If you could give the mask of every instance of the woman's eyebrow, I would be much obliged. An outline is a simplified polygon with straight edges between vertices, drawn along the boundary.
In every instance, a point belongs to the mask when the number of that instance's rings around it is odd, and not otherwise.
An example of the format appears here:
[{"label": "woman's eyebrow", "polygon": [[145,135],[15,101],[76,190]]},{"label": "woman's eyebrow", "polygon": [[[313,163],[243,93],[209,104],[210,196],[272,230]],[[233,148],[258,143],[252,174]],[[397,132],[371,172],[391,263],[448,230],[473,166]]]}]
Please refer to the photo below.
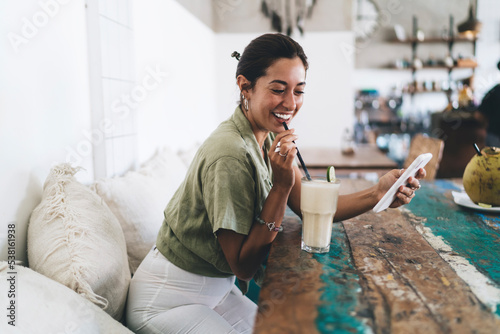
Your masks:
[{"label": "woman's eyebrow", "polygon": [[[274,83],[278,83],[286,86],[287,85],[288,85],[286,81],[280,80],[276,80],[278,79],[274,80],[268,83],[270,84]],[[306,84],[305,81],[303,82],[301,82],[296,85],[304,85]]]}]

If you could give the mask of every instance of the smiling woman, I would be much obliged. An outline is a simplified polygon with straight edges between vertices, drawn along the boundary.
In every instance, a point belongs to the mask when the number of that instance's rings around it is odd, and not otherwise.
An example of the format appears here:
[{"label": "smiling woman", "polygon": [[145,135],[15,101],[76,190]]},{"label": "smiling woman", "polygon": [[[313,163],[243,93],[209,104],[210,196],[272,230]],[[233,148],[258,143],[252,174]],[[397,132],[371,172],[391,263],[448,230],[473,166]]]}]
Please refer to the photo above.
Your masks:
[{"label": "smiling woman", "polygon": [[262,277],[261,265],[267,255],[270,245],[280,230],[290,191],[301,173],[293,163],[296,155],[294,130],[284,131],[283,122],[290,122],[302,106],[307,65],[307,59],[301,46],[289,37],[281,34],[266,34],[255,39],[246,48],[242,55],[232,54],[239,60],[235,79],[241,93],[241,102],[231,117],[220,125],[200,147],[185,179],[165,210],[165,219],[159,232],[156,247],[144,260],[134,275],[130,288],[127,310],[128,326],[137,333],[182,332],[222,333],[227,332],[251,333],[257,306],[236,288],[235,275],[239,280],[239,287],[245,292],[252,277],[257,281]]},{"label": "smiling woman", "polygon": [[[245,49],[239,60],[236,77],[241,99],[232,116],[221,124],[203,143],[194,157],[185,179],[165,209],[163,223],[158,235],[156,246],[146,257],[135,273],[130,286],[127,309],[128,326],[136,333],[224,333],[229,332],[248,333],[252,332],[257,306],[244,295],[251,278],[259,283],[263,275],[262,265],[277,234],[283,230],[282,223],[287,205],[300,216],[301,172],[294,161],[298,153],[295,143],[297,136],[294,130],[287,127],[302,107],[308,63],[302,47],[290,37],[280,34],[265,34],[253,40]],[[340,220],[370,210],[401,174],[394,170],[382,178],[378,185],[364,191],[339,198],[338,212]],[[408,203],[415,194],[407,187],[402,187],[391,207]],[[413,178],[408,181],[410,186],[417,187],[419,182]],[[240,292],[235,285],[235,277],[239,280]]]}]

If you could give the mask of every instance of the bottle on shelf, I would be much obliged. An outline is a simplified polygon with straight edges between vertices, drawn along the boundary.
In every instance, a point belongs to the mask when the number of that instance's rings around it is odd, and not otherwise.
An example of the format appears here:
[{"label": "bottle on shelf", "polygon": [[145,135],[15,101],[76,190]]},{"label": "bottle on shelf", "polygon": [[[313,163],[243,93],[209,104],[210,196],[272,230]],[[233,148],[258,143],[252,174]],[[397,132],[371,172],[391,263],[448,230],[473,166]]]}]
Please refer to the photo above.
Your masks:
[{"label": "bottle on shelf", "polygon": [[472,90],[469,86],[468,84],[462,84],[460,89],[459,87],[458,98],[458,104],[460,108],[467,108],[473,105],[473,95]]}]

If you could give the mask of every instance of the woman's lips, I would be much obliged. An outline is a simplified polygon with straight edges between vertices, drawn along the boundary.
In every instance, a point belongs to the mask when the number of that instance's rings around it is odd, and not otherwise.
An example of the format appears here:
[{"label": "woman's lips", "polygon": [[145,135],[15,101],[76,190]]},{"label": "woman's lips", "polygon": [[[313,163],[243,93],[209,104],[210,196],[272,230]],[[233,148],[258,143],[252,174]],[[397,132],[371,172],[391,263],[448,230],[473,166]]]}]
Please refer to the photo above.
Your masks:
[{"label": "woman's lips", "polygon": [[291,119],[293,115],[294,114],[288,113],[275,113],[274,111],[273,115],[280,120],[281,120],[281,122],[285,121],[285,122]]}]

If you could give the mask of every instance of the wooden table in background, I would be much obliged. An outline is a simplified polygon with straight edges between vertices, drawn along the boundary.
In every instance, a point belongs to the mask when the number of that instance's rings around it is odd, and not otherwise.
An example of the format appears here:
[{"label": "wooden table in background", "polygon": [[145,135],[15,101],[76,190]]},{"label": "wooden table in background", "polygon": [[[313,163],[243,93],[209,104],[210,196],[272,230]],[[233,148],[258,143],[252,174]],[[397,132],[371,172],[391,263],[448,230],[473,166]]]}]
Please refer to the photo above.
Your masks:
[{"label": "wooden table in background", "polygon": [[313,175],[321,175],[326,174],[326,168],[329,166],[334,166],[339,176],[354,172],[376,172],[380,175],[394,168],[398,168],[397,163],[391,159],[375,145],[367,145],[358,145],[354,154],[346,155],[342,154],[340,148],[300,148],[300,152],[308,170]]},{"label": "wooden table in background", "polygon": [[[451,196],[451,190],[458,190],[456,180],[422,181],[422,187],[412,202],[403,209],[392,209],[376,214],[371,211],[334,225],[330,252],[326,254],[310,254],[300,250],[301,221],[289,211],[284,223],[284,232],[279,234],[273,245],[268,259],[265,280],[260,293],[255,333],[439,333],[500,333],[500,216],[456,206]],[[347,193],[363,189],[371,185],[369,181],[343,179],[341,185],[342,192]]]}]

